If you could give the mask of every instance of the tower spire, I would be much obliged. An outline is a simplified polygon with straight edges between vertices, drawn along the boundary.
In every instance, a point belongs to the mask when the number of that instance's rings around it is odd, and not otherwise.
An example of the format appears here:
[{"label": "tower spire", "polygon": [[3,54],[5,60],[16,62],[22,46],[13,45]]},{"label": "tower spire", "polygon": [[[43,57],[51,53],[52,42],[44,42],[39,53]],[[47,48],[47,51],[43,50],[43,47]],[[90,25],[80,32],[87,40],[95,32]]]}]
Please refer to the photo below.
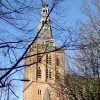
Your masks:
[{"label": "tower spire", "polygon": [[[42,0],[41,19],[40,20],[39,30],[42,26],[43,25],[43,27],[40,34],[41,34],[40,36],[43,38],[44,37],[46,40],[47,38],[49,39],[52,38],[51,25],[50,25],[50,20],[48,16],[48,13],[49,13],[49,8],[48,8],[47,0]],[[41,33],[42,33],[42,34]]]}]

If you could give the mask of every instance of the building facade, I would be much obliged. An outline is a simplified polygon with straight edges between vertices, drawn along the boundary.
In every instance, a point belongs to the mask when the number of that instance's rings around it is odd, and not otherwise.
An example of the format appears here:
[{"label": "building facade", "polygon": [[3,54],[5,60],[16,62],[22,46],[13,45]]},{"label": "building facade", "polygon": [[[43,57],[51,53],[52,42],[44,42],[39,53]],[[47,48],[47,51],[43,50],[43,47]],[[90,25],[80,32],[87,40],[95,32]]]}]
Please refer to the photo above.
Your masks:
[{"label": "building facade", "polygon": [[27,53],[26,56],[25,60],[25,64],[27,65],[24,70],[24,78],[31,80],[28,82],[24,82],[23,96],[23,100],[64,100],[60,98],[64,98],[61,93],[64,91],[61,89],[59,84],[64,83],[64,50],[62,49],[58,49],[55,45],[54,38],[53,40],[51,26],[49,17],[49,13],[48,4],[45,2],[43,2],[41,12],[41,17],[39,26],[39,30],[41,30],[39,33],[38,37],[33,45],[31,45],[31,47]]}]

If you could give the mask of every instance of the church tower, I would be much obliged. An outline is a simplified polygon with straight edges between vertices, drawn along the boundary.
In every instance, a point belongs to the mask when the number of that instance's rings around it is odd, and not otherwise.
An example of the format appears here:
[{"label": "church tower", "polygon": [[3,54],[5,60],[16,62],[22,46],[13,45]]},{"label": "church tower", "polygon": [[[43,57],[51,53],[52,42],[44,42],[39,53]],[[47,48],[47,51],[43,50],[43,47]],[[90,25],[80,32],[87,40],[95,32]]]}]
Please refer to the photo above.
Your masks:
[{"label": "church tower", "polygon": [[44,0],[42,4],[41,15],[40,23],[39,26],[39,30],[42,30],[39,33],[38,37],[33,45],[31,45],[31,47],[27,53],[26,56],[25,60],[25,64],[27,65],[24,70],[24,78],[31,80],[28,82],[24,82],[23,96],[23,100],[63,100],[61,94],[62,91],[59,84],[64,83],[64,50],[62,49],[58,50],[56,46],[55,45],[54,38],[53,40],[51,26],[49,16],[49,11],[47,2]]}]

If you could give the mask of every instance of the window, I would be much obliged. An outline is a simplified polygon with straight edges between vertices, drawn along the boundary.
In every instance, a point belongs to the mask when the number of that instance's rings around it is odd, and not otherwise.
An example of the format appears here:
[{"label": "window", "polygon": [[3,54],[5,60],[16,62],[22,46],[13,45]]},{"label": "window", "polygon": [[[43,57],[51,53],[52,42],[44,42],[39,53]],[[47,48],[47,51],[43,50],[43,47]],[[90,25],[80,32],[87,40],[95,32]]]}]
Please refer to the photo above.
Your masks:
[{"label": "window", "polygon": [[47,13],[47,10],[44,11]]},{"label": "window", "polygon": [[51,55],[48,56],[48,54],[46,54],[46,60],[47,64],[50,64],[51,66]]},{"label": "window", "polygon": [[45,12],[45,10],[42,11]]},{"label": "window", "polygon": [[49,58],[47,53],[46,55],[46,59],[47,65],[49,62]]},{"label": "window", "polygon": [[51,80],[51,68],[49,71],[49,77]]},{"label": "window", "polygon": [[56,65],[59,66],[59,61],[60,63],[58,56],[56,59]]},{"label": "window", "polygon": [[41,91],[42,90],[38,89],[38,95],[41,95]]},{"label": "window", "polygon": [[46,75],[47,79],[50,78],[51,80],[52,72],[51,74],[51,69],[47,69]]},{"label": "window", "polygon": [[37,71],[37,74],[38,78],[41,78],[41,71],[40,66]]},{"label": "window", "polygon": [[47,13],[47,10],[43,10],[43,13]]},{"label": "window", "polygon": [[49,63],[51,66],[51,54],[49,57]]},{"label": "window", "polygon": [[47,80],[49,77],[49,72],[47,68],[46,73]]}]

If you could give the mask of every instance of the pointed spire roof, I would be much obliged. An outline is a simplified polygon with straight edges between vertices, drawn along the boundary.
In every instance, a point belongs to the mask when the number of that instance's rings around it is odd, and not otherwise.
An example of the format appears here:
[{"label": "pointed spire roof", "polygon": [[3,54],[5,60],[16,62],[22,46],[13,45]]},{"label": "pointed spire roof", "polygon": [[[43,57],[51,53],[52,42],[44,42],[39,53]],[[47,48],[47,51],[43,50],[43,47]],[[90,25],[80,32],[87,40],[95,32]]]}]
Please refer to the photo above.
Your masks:
[{"label": "pointed spire roof", "polygon": [[48,88],[45,89],[45,93],[43,99],[44,100],[52,100],[50,98],[50,94]]},{"label": "pointed spire roof", "polygon": [[[38,28],[41,29],[41,27],[42,27],[42,29],[41,32],[39,33],[39,39],[38,39],[38,43],[42,44],[44,41],[48,40],[48,39],[51,40],[52,39],[52,30],[51,30],[51,23],[48,15],[49,14],[49,8],[48,8],[48,5],[46,0],[42,0],[42,8],[41,8],[41,18],[40,18],[40,23]],[[43,26],[43,27],[42,26]]]}]

